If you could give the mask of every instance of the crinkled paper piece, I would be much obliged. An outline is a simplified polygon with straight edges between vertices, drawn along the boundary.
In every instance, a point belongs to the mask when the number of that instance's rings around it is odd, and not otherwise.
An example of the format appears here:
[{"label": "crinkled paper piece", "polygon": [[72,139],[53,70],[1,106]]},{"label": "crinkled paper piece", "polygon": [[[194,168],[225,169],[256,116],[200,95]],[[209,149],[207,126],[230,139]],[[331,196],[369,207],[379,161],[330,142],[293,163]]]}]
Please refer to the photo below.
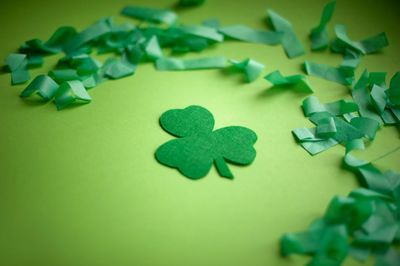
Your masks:
[{"label": "crinkled paper piece", "polygon": [[331,81],[344,85],[351,85],[354,80],[354,69],[343,67],[336,68],[325,64],[319,64],[308,61],[305,61],[305,69],[307,74],[309,75],[318,77]]},{"label": "crinkled paper piece", "polygon": [[[363,179],[363,183],[366,187],[353,190],[347,197],[335,196],[331,201],[323,217],[316,219],[305,232],[285,234],[281,240],[281,255],[301,254],[313,257],[309,265],[341,265],[347,256],[350,255],[359,260],[365,260],[370,256],[376,256],[378,265],[393,266],[398,265],[400,254],[394,244],[399,241],[400,218],[397,213],[400,206],[400,174],[390,171],[384,173],[367,161],[360,160],[350,155],[351,150],[365,148],[361,139],[350,141],[346,146],[345,164],[355,170]],[[328,233],[329,240],[325,237]],[[321,250],[322,245],[326,247]]]},{"label": "crinkled paper piece", "polygon": [[50,77],[46,75],[39,75],[30,83],[20,95],[20,97],[25,98],[29,97],[34,94],[36,94],[40,96],[44,101],[48,101],[52,99],[55,95],[59,87],[59,85]]},{"label": "crinkled paper piece", "polygon": [[296,75],[284,76],[277,70],[275,71],[270,73],[263,78],[265,79],[275,86],[290,85],[294,85],[298,86],[301,90],[310,93],[314,92],[306,79],[307,78],[303,75],[298,74]]},{"label": "crinkled paper piece", "polygon": [[157,70],[164,71],[188,70],[214,69],[226,68],[226,58],[219,56],[217,57],[209,57],[193,59],[184,60],[175,58],[161,58],[157,60],[155,65]]},{"label": "crinkled paper piece", "polygon": [[262,64],[252,59],[249,58],[242,61],[232,60],[230,60],[230,63],[232,63],[233,67],[238,70],[243,72],[246,78],[247,83],[248,82],[252,82],[257,79],[260,75],[265,66]]},{"label": "crinkled paper piece", "polygon": [[242,25],[232,25],[218,28],[218,31],[224,35],[230,38],[246,42],[263,44],[270,45],[276,45],[281,43],[282,38],[283,34],[279,32],[267,31],[256,30],[246,26]]},{"label": "crinkled paper piece", "polygon": [[67,81],[62,83],[59,88],[56,94],[55,95],[55,103],[58,110],[64,109],[65,108],[73,104],[89,103],[91,101],[91,97],[90,97],[81,81],[77,80],[73,80],[71,81]]},{"label": "crinkled paper piece", "polygon": [[175,23],[178,17],[175,13],[169,10],[165,9],[152,8],[136,6],[126,6],[121,12],[121,14],[130,17],[138,19],[145,21],[156,23],[164,23],[168,25],[171,25]]},{"label": "crinkled paper piece", "polygon": [[77,34],[66,43],[64,47],[64,51],[68,54],[72,53],[76,51],[86,44],[102,36],[111,32],[111,23],[112,25],[111,19],[102,19],[78,34]]},{"label": "crinkled paper piece", "polygon": [[352,90],[352,96],[354,100],[360,107],[360,115],[377,121],[386,125],[400,124],[400,107],[393,103],[397,100],[394,97],[399,89],[399,74],[396,73],[392,78],[388,89],[385,80],[386,76],[385,72],[369,72],[365,70],[357,81]]},{"label": "crinkled paper piece", "polygon": [[237,126],[224,127],[213,131],[214,125],[214,119],[212,114],[205,108],[198,106],[190,106],[184,109],[174,109],[166,111],[160,118],[160,125],[164,130],[177,138],[169,141],[160,146],[156,151],[155,156],[158,162],[169,167],[178,169],[180,173],[189,178],[195,180],[206,176],[214,163],[219,174],[223,177],[233,179],[233,176],[227,164],[228,162],[240,165],[248,165],[256,158],[256,152],[253,146],[257,139],[256,134],[248,128]]},{"label": "crinkled paper piece", "polygon": [[352,41],[347,35],[347,30],[345,26],[340,24],[335,26],[336,38],[332,44],[332,50],[336,52],[343,53],[347,47],[354,50],[362,54],[369,54],[374,53],[388,46],[389,44],[386,34],[383,32],[368,38],[361,41]]},{"label": "crinkled paper piece", "polygon": [[11,72],[11,81],[12,85],[16,85],[24,83],[30,79],[30,75],[28,69],[28,59],[27,55],[23,54],[17,54],[13,53],[13,54],[8,55],[5,61],[9,71]]},{"label": "crinkled paper piece", "polygon": [[44,42],[38,39],[33,39],[26,42],[21,46],[20,50],[22,53],[33,54],[55,54],[63,51],[65,46],[71,39],[77,35],[75,28],[66,26],[63,26],[58,28],[48,40]]},{"label": "crinkled paper piece", "polygon": [[321,104],[317,97],[313,96],[308,96],[303,102],[302,106],[304,113],[306,117],[310,117],[312,114],[322,112],[327,112],[333,115],[333,116],[337,116],[358,111],[359,109],[357,104],[351,101],[345,100],[340,100],[333,102],[325,104]]},{"label": "crinkled paper piece", "polygon": [[335,8],[336,4],[336,0],[335,0],[326,4],[323,10],[320,21],[319,25],[315,27],[311,30],[310,36],[311,42],[311,48],[313,51],[327,48],[329,44],[329,38],[328,34],[327,29],[326,30],[328,24],[332,18]]},{"label": "crinkled paper piece", "polygon": [[305,54],[304,48],[294,31],[291,23],[287,20],[274,11],[270,9],[267,12],[268,18],[276,32],[283,32],[282,40],[282,44],[286,53],[289,58],[293,58]]}]

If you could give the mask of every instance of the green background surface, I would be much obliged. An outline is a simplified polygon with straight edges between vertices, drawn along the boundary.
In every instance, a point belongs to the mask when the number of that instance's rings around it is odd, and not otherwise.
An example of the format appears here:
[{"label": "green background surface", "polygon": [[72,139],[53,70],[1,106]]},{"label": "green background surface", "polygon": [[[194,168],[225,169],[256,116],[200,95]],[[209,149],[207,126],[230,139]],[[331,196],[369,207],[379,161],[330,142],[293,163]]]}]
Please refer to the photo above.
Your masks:
[{"label": "green background surface", "polygon": [[[34,104],[21,100],[18,96],[24,86],[10,86],[10,74],[0,74],[0,266],[69,266],[114,265],[234,266],[301,265],[307,261],[303,257],[281,258],[278,253],[280,236],[286,232],[301,231],[315,218],[321,215],[334,195],[345,195],[358,185],[354,175],[340,167],[344,151],[340,145],[314,157],[309,156],[294,140],[291,134],[293,128],[312,125],[303,115],[300,105],[306,95],[288,90],[267,90],[271,86],[261,78],[250,84],[243,83],[241,75],[227,75],[217,70],[182,72],[157,72],[150,63],[139,66],[134,76],[116,81],[107,81],[89,92],[94,99],[91,104],[56,112],[54,104]],[[258,133],[257,158],[250,167],[231,166],[235,181],[220,178],[214,168],[203,180],[195,181],[187,179],[174,170],[158,164],[154,158],[154,152],[158,146],[172,138],[159,127],[158,118],[165,111],[172,108],[182,108],[194,104],[204,106],[214,114],[217,128],[233,125],[246,126]],[[265,74],[278,69],[285,75],[301,73],[301,63],[306,59],[337,66],[343,58],[328,52],[310,54],[307,34],[318,22],[324,1],[313,0],[227,1],[208,0],[202,7],[178,11],[181,23],[196,24],[207,18],[219,18],[224,25],[240,23],[265,30],[265,9],[272,8],[291,20],[307,51],[307,55],[292,60],[288,60],[281,47],[230,42],[222,43],[200,54],[188,54],[184,57],[221,55],[236,59],[250,57],[266,64]],[[116,16],[119,22],[130,21],[117,15],[126,4],[140,4],[157,7],[172,7],[175,1],[93,1],[28,1],[1,1],[0,8],[0,60],[30,38],[47,39],[58,26],[69,25],[82,29],[104,16]],[[399,1],[344,0],[338,2],[333,22],[348,24],[350,38],[360,39],[382,31],[388,34],[390,45],[383,53],[365,57],[357,71],[358,76],[366,66],[371,71],[387,71],[391,77],[400,63]],[[381,129],[376,139],[360,157],[367,159],[376,158],[399,145],[399,133],[394,127]],[[349,97],[348,88],[310,76],[316,95],[323,103]],[[375,162],[382,169],[399,170],[399,151]],[[52,68],[60,56],[47,57],[45,67],[31,72],[33,77]],[[358,265],[350,258],[344,265]]]}]

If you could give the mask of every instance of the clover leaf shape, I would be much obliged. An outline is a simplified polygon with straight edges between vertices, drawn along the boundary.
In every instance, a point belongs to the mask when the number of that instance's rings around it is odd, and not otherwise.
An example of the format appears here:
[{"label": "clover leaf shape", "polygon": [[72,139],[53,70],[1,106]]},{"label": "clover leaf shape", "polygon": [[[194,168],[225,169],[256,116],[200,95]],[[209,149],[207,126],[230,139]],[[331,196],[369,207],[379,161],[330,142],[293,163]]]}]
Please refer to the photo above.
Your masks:
[{"label": "clover leaf shape", "polygon": [[174,109],[166,111],[160,118],[160,124],[163,129],[174,136],[179,137],[162,144],[156,151],[155,156],[158,162],[169,167],[176,168],[185,176],[194,180],[199,179],[207,175],[214,162],[220,176],[231,179],[233,179],[233,175],[228,167],[227,162],[239,165],[247,165],[253,162],[256,156],[256,152],[253,146],[257,140],[257,135],[251,130],[247,128],[239,126],[231,126],[218,129],[213,131],[215,121],[212,114],[206,109],[200,106],[193,106],[182,109]]}]

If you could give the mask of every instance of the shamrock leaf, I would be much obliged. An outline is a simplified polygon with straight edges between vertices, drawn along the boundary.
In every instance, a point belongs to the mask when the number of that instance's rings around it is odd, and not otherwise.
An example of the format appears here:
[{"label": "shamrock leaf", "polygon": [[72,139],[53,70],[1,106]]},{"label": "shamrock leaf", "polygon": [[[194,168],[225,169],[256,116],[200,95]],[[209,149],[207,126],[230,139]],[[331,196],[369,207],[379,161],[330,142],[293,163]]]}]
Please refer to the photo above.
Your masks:
[{"label": "shamrock leaf", "polygon": [[199,179],[205,176],[209,172],[214,162],[220,175],[224,177],[232,179],[233,177],[226,163],[228,162],[240,165],[249,165],[255,158],[256,152],[253,146],[257,139],[256,134],[251,130],[245,127],[235,126],[226,127],[213,131],[214,125],[214,119],[212,114],[205,108],[198,106],[190,106],[184,109],[173,109],[166,112],[160,117],[160,124],[164,130],[178,138],[167,142],[159,147],[155,154],[156,159],[162,164],[173,168],[177,168],[182,174],[191,179]]}]

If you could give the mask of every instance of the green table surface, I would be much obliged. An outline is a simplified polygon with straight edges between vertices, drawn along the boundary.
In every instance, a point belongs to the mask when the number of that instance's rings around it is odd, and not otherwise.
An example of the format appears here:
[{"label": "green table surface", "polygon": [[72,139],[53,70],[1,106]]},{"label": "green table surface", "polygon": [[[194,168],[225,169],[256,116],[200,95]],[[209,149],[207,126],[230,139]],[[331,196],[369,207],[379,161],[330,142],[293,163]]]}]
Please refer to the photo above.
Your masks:
[{"label": "green table surface", "polygon": [[[308,260],[303,257],[281,258],[279,254],[279,238],[284,233],[304,230],[313,219],[321,216],[333,195],[344,195],[358,186],[355,176],[340,167],[345,150],[341,145],[313,157],[294,142],[291,129],[312,125],[303,115],[300,105],[306,95],[288,90],[267,90],[271,86],[261,78],[250,84],[243,83],[241,75],[227,75],[217,70],[182,72],[158,72],[151,63],[139,66],[134,76],[115,81],[107,81],[89,92],[94,100],[88,105],[57,112],[53,103],[37,104],[21,100],[18,96],[25,85],[10,86],[10,74],[0,74],[0,266],[126,266],[130,265],[213,266],[237,266],[302,265]],[[205,178],[198,181],[189,180],[177,172],[156,162],[154,152],[159,145],[172,138],[159,127],[158,118],[165,111],[172,108],[182,108],[194,104],[204,106],[214,114],[217,128],[232,125],[241,125],[252,129],[258,134],[256,161],[249,167],[230,166],[236,178],[232,181],[219,177],[214,167]],[[343,57],[328,52],[310,53],[308,35],[309,29],[317,24],[325,1],[312,0],[296,1],[285,0],[247,1],[209,0],[201,7],[178,11],[181,23],[198,24],[205,19],[218,18],[225,25],[240,23],[263,29],[266,9],[271,8],[291,20],[307,51],[307,55],[291,60],[287,58],[281,46],[270,46],[232,42],[226,42],[198,54],[186,54],[184,58],[219,55],[237,59],[250,57],[266,64],[265,74],[277,69],[286,75],[300,73],[303,60],[338,65]],[[121,8],[129,4],[171,8],[175,1],[128,1],[124,0],[96,1],[3,0],[0,4],[0,60],[30,38],[47,39],[58,26],[69,25],[82,29],[104,16],[115,16],[118,22],[131,21],[118,15]],[[391,45],[381,53],[364,57],[356,75],[366,67],[371,71],[387,71],[390,76],[400,68],[399,1],[345,0],[338,2],[330,32],[333,36],[333,23],[348,24],[350,37],[357,40],[385,30]],[[379,132],[375,141],[363,152],[357,153],[361,158],[374,159],[399,145],[399,132],[393,127],[385,127]],[[349,97],[349,88],[310,76],[315,94],[323,103]],[[400,170],[398,151],[375,162],[382,169]],[[45,67],[31,71],[32,76],[46,72],[52,68],[60,56],[47,57]],[[344,265],[359,265],[349,258]]]}]

